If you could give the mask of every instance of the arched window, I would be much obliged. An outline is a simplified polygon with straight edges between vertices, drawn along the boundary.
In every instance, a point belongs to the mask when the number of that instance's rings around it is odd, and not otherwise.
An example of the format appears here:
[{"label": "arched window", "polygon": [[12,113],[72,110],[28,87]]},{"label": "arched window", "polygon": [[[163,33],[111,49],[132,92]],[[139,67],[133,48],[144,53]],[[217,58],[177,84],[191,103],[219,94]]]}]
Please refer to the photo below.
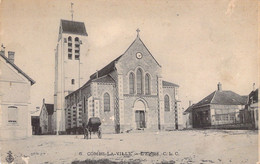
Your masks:
[{"label": "arched window", "polygon": [[71,42],[72,41],[72,37],[70,35],[68,38],[68,42]]},{"label": "arched window", "polygon": [[130,94],[134,94],[134,73],[130,73],[129,76],[129,92]]},{"label": "arched window", "polygon": [[75,42],[78,42],[79,40],[79,38],[77,36],[75,39]]},{"label": "arched window", "polygon": [[149,95],[150,93],[150,76],[151,75],[147,74],[145,76],[145,94]]},{"label": "arched window", "polygon": [[143,81],[142,78],[142,71],[143,70],[139,69],[137,71],[137,94],[142,94],[143,93],[142,82]]},{"label": "arched window", "polygon": [[104,96],[104,110],[105,112],[109,112],[110,110],[110,95],[107,93],[105,93]]},{"label": "arched window", "polygon": [[169,96],[167,95],[165,95],[164,100],[165,111],[170,111],[170,107]]}]

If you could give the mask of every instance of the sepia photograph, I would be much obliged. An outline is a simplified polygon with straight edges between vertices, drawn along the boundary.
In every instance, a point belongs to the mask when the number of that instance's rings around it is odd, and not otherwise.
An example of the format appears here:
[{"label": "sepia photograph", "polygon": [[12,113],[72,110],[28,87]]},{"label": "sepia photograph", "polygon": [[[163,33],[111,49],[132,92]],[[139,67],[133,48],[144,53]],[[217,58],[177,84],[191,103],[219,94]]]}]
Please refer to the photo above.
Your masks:
[{"label": "sepia photograph", "polygon": [[258,164],[259,158],[258,132],[259,124],[258,100],[259,76],[258,31],[259,0],[253,0],[140,0],[0,0],[0,147],[0,164],[147,164]]}]

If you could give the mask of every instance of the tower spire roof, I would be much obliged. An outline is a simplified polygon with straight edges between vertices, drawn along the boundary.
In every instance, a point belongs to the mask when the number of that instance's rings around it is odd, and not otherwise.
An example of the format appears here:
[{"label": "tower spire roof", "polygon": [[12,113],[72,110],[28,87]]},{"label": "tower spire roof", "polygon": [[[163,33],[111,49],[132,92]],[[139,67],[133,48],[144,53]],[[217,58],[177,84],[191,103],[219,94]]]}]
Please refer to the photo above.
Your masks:
[{"label": "tower spire roof", "polygon": [[84,22],[71,21],[67,20],[61,20],[61,25],[60,23],[61,28],[60,26],[61,30],[60,33],[64,33],[75,34],[79,35],[88,36],[88,34],[87,34]]},{"label": "tower spire roof", "polygon": [[71,8],[70,13],[71,11],[72,22],[73,20],[73,14],[74,12],[73,7],[73,3],[71,3]]}]

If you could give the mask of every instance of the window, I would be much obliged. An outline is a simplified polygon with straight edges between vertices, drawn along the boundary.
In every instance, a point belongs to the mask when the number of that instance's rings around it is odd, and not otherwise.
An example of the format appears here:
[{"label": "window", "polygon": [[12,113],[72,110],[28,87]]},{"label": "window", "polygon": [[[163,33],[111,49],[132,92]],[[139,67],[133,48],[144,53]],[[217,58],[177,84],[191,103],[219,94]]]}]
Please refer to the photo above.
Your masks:
[{"label": "window", "polygon": [[75,39],[75,60],[80,60],[80,46],[79,39],[77,36]]},{"label": "window", "polygon": [[134,94],[134,73],[130,73],[129,76],[129,92],[130,94]]},{"label": "window", "polygon": [[72,59],[72,54],[70,52],[68,55],[68,59],[72,60],[70,59]]},{"label": "window", "polygon": [[150,75],[148,74],[146,74],[145,79],[145,94],[149,95],[150,93]]},{"label": "window", "polygon": [[72,48],[68,48],[68,59],[72,59]]},{"label": "window", "polygon": [[64,43],[67,43],[67,38],[64,38]]},{"label": "window", "polygon": [[110,95],[107,93],[105,93],[104,96],[104,109],[105,113],[106,111],[110,111]]},{"label": "window", "polygon": [[79,55],[75,55],[75,60],[79,60],[80,59]]},{"label": "window", "polygon": [[71,79],[71,84],[74,85],[75,83],[75,79]]},{"label": "window", "polygon": [[142,82],[142,71],[143,70],[139,69],[137,71],[137,94],[142,94],[143,93]]},{"label": "window", "polygon": [[17,107],[13,106],[9,106],[8,109],[8,123],[13,124],[17,124],[18,116],[18,111]]},{"label": "window", "polygon": [[70,35],[68,38],[68,42],[71,42],[72,41],[72,37]]},{"label": "window", "polygon": [[165,95],[164,100],[165,111],[170,111],[170,107],[169,96],[167,95]]}]

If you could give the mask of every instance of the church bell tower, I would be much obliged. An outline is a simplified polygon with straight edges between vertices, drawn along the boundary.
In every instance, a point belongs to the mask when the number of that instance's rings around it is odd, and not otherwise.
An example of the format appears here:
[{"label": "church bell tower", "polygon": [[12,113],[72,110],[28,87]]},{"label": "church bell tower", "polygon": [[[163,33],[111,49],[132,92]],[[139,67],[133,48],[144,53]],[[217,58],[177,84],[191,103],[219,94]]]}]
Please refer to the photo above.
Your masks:
[{"label": "church bell tower", "polygon": [[86,80],[81,74],[82,69],[84,64],[84,59],[87,55],[88,50],[87,45],[87,38],[88,34],[87,34],[84,22],[73,21],[73,9],[72,12],[72,20],[61,20],[60,23],[59,29],[58,42],[55,51],[55,69],[54,106],[55,112],[56,112],[54,121],[55,132],[65,132],[65,110],[66,106],[65,102],[65,98],[67,95],[81,87]]}]

